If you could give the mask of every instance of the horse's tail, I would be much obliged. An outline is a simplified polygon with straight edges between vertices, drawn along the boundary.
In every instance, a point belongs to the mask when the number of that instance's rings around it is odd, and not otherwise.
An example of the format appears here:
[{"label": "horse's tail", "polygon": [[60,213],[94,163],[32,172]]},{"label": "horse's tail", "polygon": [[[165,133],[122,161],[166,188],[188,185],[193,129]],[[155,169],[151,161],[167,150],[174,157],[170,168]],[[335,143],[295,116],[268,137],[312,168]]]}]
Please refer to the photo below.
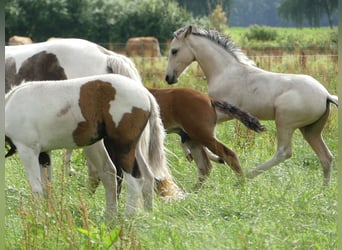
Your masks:
[{"label": "horse's tail", "polygon": [[150,133],[148,147],[148,157],[151,163],[153,163],[152,165],[156,166],[157,165],[162,166],[166,165],[165,149],[164,147],[165,131],[160,116],[160,112],[159,107],[154,97],[149,93],[148,93],[151,106],[151,112],[148,126],[149,126]]},{"label": "horse's tail", "polygon": [[16,153],[17,149],[16,151],[16,147],[13,143],[9,137],[5,136],[5,142],[7,142],[9,144],[10,148],[7,153],[6,152],[5,158],[9,157]]},{"label": "horse's tail", "polygon": [[148,134],[146,134],[144,140],[146,144],[146,140],[147,141],[148,153],[148,161],[152,171],[156,180],[156,186],[157,190],[162,196],[167,197],[176,197],[182,194],[181,190],[174,181],[167,165],[166,155],[166,150],[164,146],[164,141],[166,133],[160,117],[160,113],[159,106],[156,100],[153,95],[148,92],[151,105],[151,113],[150,118],[148,122],[148,130],[143,132]]},{"label": "horse's tail", "polygon": [[224,101],[218,100],[212,100],[212,105],[221,112],[222,112],[240,121],[247,127],[257,132],[261,132],[266,130],[264,126],[260,124],[259,120],[258,119],[247,112],[244,111],[235,106]]},{"label": "horse's tail", "polygon": [[121,55],[111,51],[108,51],[109,55],[107,57],[107,69],[108,73],[113,73],[123,75],[137,81],[141,82],[141,77],[133,61],[129,58],[123,55]]},{"label": "horse's tail", "polygon": [[336,105],[338,108],[338,96],[334,95],[329,95],[327,99],[328,104],[329,103],[332,103]]}]

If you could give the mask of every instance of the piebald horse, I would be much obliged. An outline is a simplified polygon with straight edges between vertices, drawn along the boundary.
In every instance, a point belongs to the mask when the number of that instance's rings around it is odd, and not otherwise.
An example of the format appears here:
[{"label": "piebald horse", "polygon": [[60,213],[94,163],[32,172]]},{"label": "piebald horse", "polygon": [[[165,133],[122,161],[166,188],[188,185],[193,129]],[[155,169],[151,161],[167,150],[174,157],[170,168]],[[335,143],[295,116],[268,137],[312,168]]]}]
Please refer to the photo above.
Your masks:
[{"label": "piebald horse", "polygon": [[[58,39],[52,41],[20,46],[5,46],[5,91],[8,92],[12,87],[20,84],[24,81],[62,80],[94,75],[110,73],[115,73],[131,77],[138,83],[142,85],[139,74],[134,66],[128,58],[108,50],[98,45],[88,41],[80,39]],[[179,197],[182,192],[173,179],[166,163],[165,152],[160,151],[160,157],[150,158],[151,153],[147,143],[150,135],[149,126],[146,126],[142,136],[146,139],[140,141],[144,155],[158,184],[157,189],[162,196],[173,197]],[[90,172],[97,169],[88,158],[105,159],[105,151],[101,142],[82,148],[87,159],[87,164]],[[52,176],[49,157],[45,154],[40,154],[41,163],[48,164],[48,174],[51,181]],[[117,58],[124,62],[124,64],[117,64]],[[101,164],[109,164],[104,159]],[[119,185],[122,179],[119,178]],[[71,163],[67,160],[67,165]],[[118,173],[119,177],[122,174]]]},{"label": "piebald horse", "polygon": [[[116,173],[123,170],[135,178],[144,177],[144,184],[143,193],[145,208],[152,209],[154,176],[151,172],[140,173],[149,167],[142,152],[141,144],[139,144],[140,137],[149,121],[152,132],[155,128],[157,133],[151,133],[150,143],[153,147],[152,154],[158,155],[164,148],[158,132],[160,122],[158,105],[155,99],[142,85],[131,79],[117,74],[107,74],[60,81],[46,81],[28,82],[15,87],[6,94],[5,101],[5,135],[12,148],[16,148],[25,168],[33,192],[41,194],[43,190],[38,156],[42,152],[48,152],[55,149],[67,148],[72,149],[90,145],[103,139],[106,150],[105,157],[110,164],[99,165],[96,157],[91,158],[104,185],[106,193],[106,212],[107,218],[113,218],[117,209],[117,182]],[[134,211],[135,208],[126,207]],[[128,201],[134,204],[137,202]]]},{"label": "piebald horse", "polygon": [[[333,157],[322,137],[322,131],[330,112],[330,102],[338,106],[338,97],[330,94],[319,82],[310,76],[306,75],[275,73],[266,71],[256,67],[253,61],[249,60],[245,54],[235,44],[231,39],[213,30],[207,30],[189,25],[174,32],[174,36],[171,42],[165,79],[170,84],[176,83],[179,76],[189,64],[194,61],[198,62],[206,77],[208,84],[208,92],[210,97],[229,102],[250,113],[261,120],[274,120],[276,125],[277,139],[277,149],[275,154],[271,159],[249,171],[247,177],[252,178],[291,157],[292,153],[291,142],[294,131],[299,128],[304,138],[312,148],[320,160],[323,170],[323,183],[328,184],[330,180],[331,169],[333,161]],[[220,122],[232,118],[228,116],[220,116]]]}]

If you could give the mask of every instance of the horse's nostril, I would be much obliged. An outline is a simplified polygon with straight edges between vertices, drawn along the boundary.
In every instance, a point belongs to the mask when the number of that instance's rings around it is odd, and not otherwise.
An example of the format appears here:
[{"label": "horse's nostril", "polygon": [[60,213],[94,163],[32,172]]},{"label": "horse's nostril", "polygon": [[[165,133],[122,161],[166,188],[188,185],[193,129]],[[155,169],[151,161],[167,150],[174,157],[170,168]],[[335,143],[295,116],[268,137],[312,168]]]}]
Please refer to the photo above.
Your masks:
[{"label": "horse's nostril", "polygon": [[166,82],[169,82],[169,76],[167,74],[165,78]]}]

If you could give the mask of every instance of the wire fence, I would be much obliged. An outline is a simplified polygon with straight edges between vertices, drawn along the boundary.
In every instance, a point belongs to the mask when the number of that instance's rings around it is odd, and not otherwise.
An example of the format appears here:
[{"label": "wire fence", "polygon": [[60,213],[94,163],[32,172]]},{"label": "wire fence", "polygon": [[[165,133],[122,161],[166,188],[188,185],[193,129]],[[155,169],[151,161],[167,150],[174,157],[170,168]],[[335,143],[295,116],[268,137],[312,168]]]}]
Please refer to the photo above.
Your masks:
[{"label": "wire fence", "polygon": [[[275,72],[299,74],[306,74],[312,76],[320,82],[333,93],[337,93],[338,59],[338,54],[316,54],[314,55],[298,54],[268,55],[264,54],[260,55],[249,56],[249,58],[253,60],[259,68],[269,71]],[[167,56],[162,56],[160,57],[133,57],[131,58],[136,65],[145,85],[155,87],[165,87],[165,71],[167,64]],[[185,77],[184,76],[180,78],[179,86],[183,85],[182,79],[186,80],[183,86],[187,86],[187,80],[196,79],[199,81],[206,80],[205,76],[197,62],[193,62],[186,70]]]}]

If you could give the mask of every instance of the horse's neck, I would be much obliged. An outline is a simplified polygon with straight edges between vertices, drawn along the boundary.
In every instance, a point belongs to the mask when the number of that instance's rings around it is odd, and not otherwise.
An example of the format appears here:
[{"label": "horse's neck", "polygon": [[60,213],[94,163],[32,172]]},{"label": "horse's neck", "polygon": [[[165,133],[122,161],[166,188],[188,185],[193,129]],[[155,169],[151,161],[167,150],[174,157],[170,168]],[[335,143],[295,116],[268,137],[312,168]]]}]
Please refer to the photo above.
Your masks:
[{"label": "horse's neck", "polygon": [[209,82],[221,73],[227,70],[234,71],[239,71],[242,67],[241,63],[240,63],[228,52],[220,46],[205,38],[197,37],[196,36],[196,40],[190,41],[189,45],[195,55],[196,60],[199,64],[208,81]]}]

